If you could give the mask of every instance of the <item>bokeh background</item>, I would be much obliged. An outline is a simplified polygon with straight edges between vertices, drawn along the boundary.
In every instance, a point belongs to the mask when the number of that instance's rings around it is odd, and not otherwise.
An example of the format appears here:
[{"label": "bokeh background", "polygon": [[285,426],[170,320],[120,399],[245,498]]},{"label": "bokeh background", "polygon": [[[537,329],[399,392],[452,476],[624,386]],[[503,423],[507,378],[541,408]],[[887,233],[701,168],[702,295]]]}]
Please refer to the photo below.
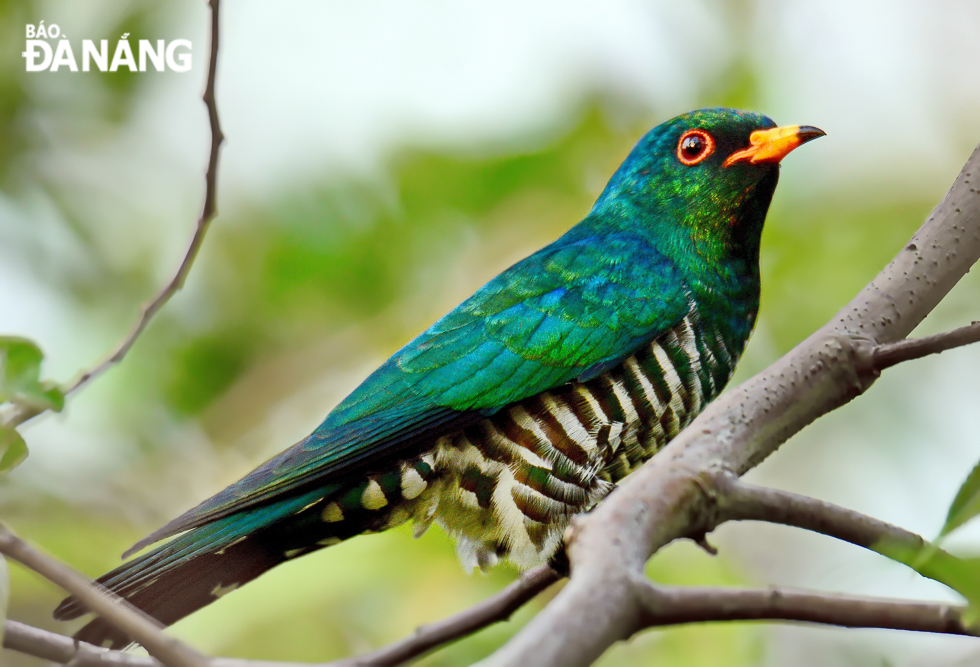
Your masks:
[{"label": "bokeh background", "polygon": [[[787,159],[763,239],[763,302],[760,322],[736,379],[758,372],[827,320],[893,256],[935,206],[980,137],[980,6],[975,2],[638,1],[239,1],[225,6],[218,95],[224,130],[218,216],[185,288],[156,319],[124,362],[71,401],[64,414],[43,417],[24,429],[32,456],[0,483],[0,517],[25,537],[93,576],[113,566],[128,545],[309,432],[375,365],[498,271],[559,235],[582,216],[633,143],[658,121],[695,107],[724,105],[758,109],[783,124],[814,123],[829,134]],[[1,0],[0,13],[0,333],[30,337],[46,351],[45,377],[65,382],[100,360],[130,328],[138,308],[176,267],[200,209],[209,130],[202,102],[209,16],[204,2]],[[212,655],[326,661],[377,647],[484,598],[514,578],[511,568],[470,576],[457,564],[451,543],[437,528],[415,541],[406,529],[358,539],[288,564],[175,626],[173,633]],[[933,536],[959,484],[980,455],[980,347],[890,369],[868,394],[802,432],[749,476],[752,480],[825,498]],[[765,624],[726,624],[649,632],[608,652],[600,666],[965,665],[980,662],[980,645],[962,638]],[[945,588],[851,545],[781,527],[730,523],[711,537],[721,553],[713,559],[687,543],[673,545],[650,562],[649,575],[663,582],[732,585],[781,584],[858,593],[956,600]],[[195,65],[190,73],[24,73],[24,25],[58,23],[78,51],[80,39],[192,39]],[[14,567],[10,617],[67,633],[74,628],[49,619],[60,591]],[[468,665],[491,653],[540,607],[536,602],[514,618],[422,660],[424,666]],[[925,334],[980,319],[980,280],[974,271],[919,329]],[[980,530],[967,526],[948,542],[961,553],[980,552]],[[7,651],[4,665],[39,664]]]}]

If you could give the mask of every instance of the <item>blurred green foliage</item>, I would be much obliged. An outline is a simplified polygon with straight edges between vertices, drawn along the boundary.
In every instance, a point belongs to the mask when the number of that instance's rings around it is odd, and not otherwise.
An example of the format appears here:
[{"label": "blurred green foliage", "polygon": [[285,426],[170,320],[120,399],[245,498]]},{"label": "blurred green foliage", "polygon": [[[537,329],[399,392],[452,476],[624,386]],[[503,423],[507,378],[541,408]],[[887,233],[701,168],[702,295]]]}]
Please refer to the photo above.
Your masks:
[{"label": "blurred green foliage", "polygon": [[33,4],[28,0],[0,2],[0,182],[7,182],[11,164],[30,147],[31,142],[28,134],[23,132],[24,114],[30,112],[30,101],[27,93],[19,55],[22,48],[24,24],[28,23]]},{"label": "blurred green foliage", "polygon": [[[360,182],[331,183],[298,192],[290,192],[241,213],[233,226],[216,230],[208,240],[208,252],[221,264],[221,276],[209,284],[209,299],[224,306],[212,313],[207,331],[188,336],[186,331],[170,337],[175,347],[162,361],[170,368],[166,398],[188,415],[200,412],[261,357],[288,342],[313,340],[355,321],[376,317],[392,304],[413,303],[430,310],[426,315],[439,316],[438,305],[420,303],[418,291],[431,294],[444,280],[428,267],[449,265],[467,237],[477,237],[476,245],[487,246],[506,224],[512,236],[524,233],[543,242],[588,210],[589,196],[583,187],[583,175],[590,166],[593,147],[623,148],[622,138],[613,139],[597,110],[592,110],[573,132],[537,154],[479,158],[408,149],[393,157],[388,177],[394,193]],[[404,341],[410,333],[401,328],[380,333],[379,337],[392,347]]]}]

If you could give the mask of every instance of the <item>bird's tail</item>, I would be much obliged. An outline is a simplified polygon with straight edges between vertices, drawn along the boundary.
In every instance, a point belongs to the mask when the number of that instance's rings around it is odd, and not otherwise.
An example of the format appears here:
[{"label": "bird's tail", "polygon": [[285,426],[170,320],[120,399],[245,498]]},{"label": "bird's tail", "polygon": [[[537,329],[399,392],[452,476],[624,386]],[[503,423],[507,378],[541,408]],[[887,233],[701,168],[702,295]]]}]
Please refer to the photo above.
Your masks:
[{"label": "bird's tail", "polygon": [[[372,528],[359,522],[338,520],[330,513],[339,506],[321,493],[298,497],[231,515],[185,532],[167,543],[118,567],[97,580],[104,586],[165,625],[169,625],[203,607],[276,566],[291,559],[337,543]],[[98,617],[86,625],[75,635],[77,639],[108,648],[123,648],[132,642],[130,638]],[[71,620],[89,611],[74,598],[68,597],[53,612],[56,619]]]}]

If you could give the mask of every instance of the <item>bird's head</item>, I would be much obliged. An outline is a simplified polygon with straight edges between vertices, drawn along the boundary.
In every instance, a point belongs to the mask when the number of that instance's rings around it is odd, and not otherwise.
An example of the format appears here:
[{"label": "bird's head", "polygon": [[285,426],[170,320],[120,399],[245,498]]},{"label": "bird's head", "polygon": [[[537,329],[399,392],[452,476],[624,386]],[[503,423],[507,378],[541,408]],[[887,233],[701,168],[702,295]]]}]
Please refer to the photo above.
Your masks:
[{"label": "bird's head", "polygon": [[701,255],[757,255],[762,226],[777,182],[780,160],[798,146],[825,134],[821,130],[808,126],[777,127],[771,119],[759,113],[723,108],[710,108],[682,114],[659,125],[644,136],[612,178],[593,209],[593,216],[643,229],[663,244],[690,249]]}]

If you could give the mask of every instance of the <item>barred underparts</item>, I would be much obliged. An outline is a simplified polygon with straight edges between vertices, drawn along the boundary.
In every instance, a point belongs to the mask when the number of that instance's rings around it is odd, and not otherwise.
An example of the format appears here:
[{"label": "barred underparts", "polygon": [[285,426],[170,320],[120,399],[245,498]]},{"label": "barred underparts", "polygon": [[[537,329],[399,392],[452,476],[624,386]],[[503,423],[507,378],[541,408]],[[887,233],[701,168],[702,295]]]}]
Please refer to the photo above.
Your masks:
[{"label": "barred underparts", "polygon": [[361,480],[338,498],[336,494],[303,508],[300,514],[317,516],[323,537],[283,552],[288,559],[364,532],[382,531],[412,519],[416,536],[423,534],[434,520],[456,539],[459,557],[466,567],[488,568],[504,557],[523,569],[542,563],[554,555],[572,515],[590,509],[622,479],[672,439],[726,383],[741,349],[730,350],[723,337],[698,324],[697,311],[693,311],[672,329],[612,369],[589,381],[570,383],[519,402],[466,429],[439,438],[425,455],[399,462],[396,469]]}]

